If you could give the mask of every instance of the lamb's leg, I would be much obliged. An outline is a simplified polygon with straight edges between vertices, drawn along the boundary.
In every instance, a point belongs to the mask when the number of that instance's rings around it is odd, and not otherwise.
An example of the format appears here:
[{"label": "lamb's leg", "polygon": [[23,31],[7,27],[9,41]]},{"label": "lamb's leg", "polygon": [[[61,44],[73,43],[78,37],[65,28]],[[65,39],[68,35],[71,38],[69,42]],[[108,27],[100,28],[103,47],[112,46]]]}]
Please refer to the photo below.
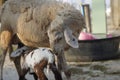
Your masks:
[{"label": "lamb's leg", "polygon": [[71,78],[71,73],[70,69],[69,69],[67,64],[66,61],[65,56],[63,51],[60,51],[62,52],[57,55],[57,60],[58,70],[61,71],[63,70],[68,80],[72,79]]},{"label": "lamb's leg", "polygon": [[38,80],[38,75],[37,77],[36,72],[35,74],[34,72],[29,74],[33,75],[34,79],[37,80]]},{"label": "lamb's leg", "polygon": [[25,76],[30,69],[25,67],[23,68],[22,69],[21,74],[19,80],[28,80],[24,78],[26,77]]},{"label": "lamb's leg", "polygon": [[1,48],[0,61],[0,80],[3,80],[3,67],[5,59],[6,53],[7,55],[7,50],[11,42],[12,35],[13,34],[8,31],[3,31],[2,33],[1,31],[0,38],[0,42]]},{"label": "lamb's leg", "polygon": [[35,65],[34,70],[34,71],[37,75],[40,80],[48,80],[44,72],[44,68],[46,67],[47,63],[47,61],[46,60],[42,60],[40,63]]},{"label": "lamb's leg", "polygon": [[62,77],[56,66],[55,62],[52,64],[48,64],[50,65],[50,69],[51,69],[55,76],[55,80],[62,80]]}]

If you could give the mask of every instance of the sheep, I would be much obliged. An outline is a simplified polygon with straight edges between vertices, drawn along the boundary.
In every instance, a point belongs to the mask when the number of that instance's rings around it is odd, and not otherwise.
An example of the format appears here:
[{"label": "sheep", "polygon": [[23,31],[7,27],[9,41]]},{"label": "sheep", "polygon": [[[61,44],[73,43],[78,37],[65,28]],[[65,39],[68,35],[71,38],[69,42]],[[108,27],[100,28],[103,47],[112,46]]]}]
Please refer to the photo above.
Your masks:
[{"label": "sheep", "polygon": [[64,71],[65,74],[68,80],[70,79],[70,71],[67,65],[66,60],[64,54],[64,50],[70,49],[68,48],[70,47],[77,48],[79,47],[77,38],[81,30],[85,27],[85,23],[84,18],[81,14],[80,11],[77,10],[72,6],[66,3],[66,4],[52,0],[9,0],[5,2],[1,8],[0,13],[1,28],[0,31],[0,45],[2,54],[0,54],[0,80],[2,80],[3,79],[2,72],[5,56],[9,46],[12,45],[11,43],[14,35],[17,35],[21,42],[26,46],[34,48],[43,47],[49,47],[52,49],[53,53],[57,55],[58,66],[58,70],[60,71]]},{"label": "sheep", "polygon": [[[59,72],[56,67],[55,62],[55,58],[53,53],[49,48],[45,48],[41,47],[37,49],[35,49],[29,52],[28,53],[27,48],[26,46],[22,47],[24,48],[18,49],[17,50],[12,52],[11,57],[15,57],[21,55],[19,54],[24,53],[25,61],[24,59],[23,65],[23,69],[22,67],[23,71],[23,76],[22,76],[24,80],[24,78],[25,74],[31,69],[33,69],[37,76],[40,80],[48,80],[46,76],[45,77],[44,68],[47,67],[47,74],[49,70],[49,67],[53,72],[55,76],[55,80],[62,80],[61,74]],[[35,79],[37,80],[36,76]]]}]

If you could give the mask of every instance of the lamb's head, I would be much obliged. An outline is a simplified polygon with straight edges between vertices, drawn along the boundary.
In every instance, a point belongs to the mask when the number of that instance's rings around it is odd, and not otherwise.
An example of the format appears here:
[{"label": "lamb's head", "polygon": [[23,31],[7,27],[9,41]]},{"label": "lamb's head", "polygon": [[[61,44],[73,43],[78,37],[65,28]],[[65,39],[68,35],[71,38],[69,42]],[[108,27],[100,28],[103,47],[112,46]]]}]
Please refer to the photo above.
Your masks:
[{"label": "lamb's head", "polygon": [[64,48],[65,50],[66,46],[66,43],[70,46],[74,48],[78,48],[79,46],[78,42],[77,38],[78,40],[78,35],[82,29],[83,27],[84,29],[85,25],[84,19],[80,12],[80,11],[73,9],[65,9],[67,10],[63,10],[58,13],[53,21],[52,20],[51,26],[48,30],[48,34],[50,42],[50,44],[52,48],[57,50],[58,52],[58,50]]}]

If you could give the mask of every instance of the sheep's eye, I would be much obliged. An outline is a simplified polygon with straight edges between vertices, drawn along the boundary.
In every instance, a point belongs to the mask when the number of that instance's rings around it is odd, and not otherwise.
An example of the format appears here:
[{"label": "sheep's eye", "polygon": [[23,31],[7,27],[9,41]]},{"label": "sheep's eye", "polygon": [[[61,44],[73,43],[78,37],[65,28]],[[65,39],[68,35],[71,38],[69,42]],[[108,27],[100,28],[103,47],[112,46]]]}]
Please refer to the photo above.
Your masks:
[{"label": "sheep's eye", "polygon": [[60,32],[56,32],[55,35],[55,42],[60,42],[58,41],[62,40],[63,35],[62,37],[63,34]]}]

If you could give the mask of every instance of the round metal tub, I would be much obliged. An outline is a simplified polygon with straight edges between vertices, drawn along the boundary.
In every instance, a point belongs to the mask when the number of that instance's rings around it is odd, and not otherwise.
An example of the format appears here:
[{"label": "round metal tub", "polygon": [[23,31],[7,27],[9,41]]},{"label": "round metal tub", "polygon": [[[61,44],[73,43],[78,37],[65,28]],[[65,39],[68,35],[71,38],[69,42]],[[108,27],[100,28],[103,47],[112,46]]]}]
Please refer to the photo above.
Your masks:
[{"label": "round metal tub", "polygon": [[119,52],[118,53],[119,49],[120,36],[116,36],[118,37],[106,38],[101,39],[89,40],[85,40],[79,41],[79,48],[77,49],[70,48],[69,50],[65,52],[65,56],[68,62],[73,62],[86,61],[90,61],[103,60],[116,58],[118,57],[120,53]]}]

